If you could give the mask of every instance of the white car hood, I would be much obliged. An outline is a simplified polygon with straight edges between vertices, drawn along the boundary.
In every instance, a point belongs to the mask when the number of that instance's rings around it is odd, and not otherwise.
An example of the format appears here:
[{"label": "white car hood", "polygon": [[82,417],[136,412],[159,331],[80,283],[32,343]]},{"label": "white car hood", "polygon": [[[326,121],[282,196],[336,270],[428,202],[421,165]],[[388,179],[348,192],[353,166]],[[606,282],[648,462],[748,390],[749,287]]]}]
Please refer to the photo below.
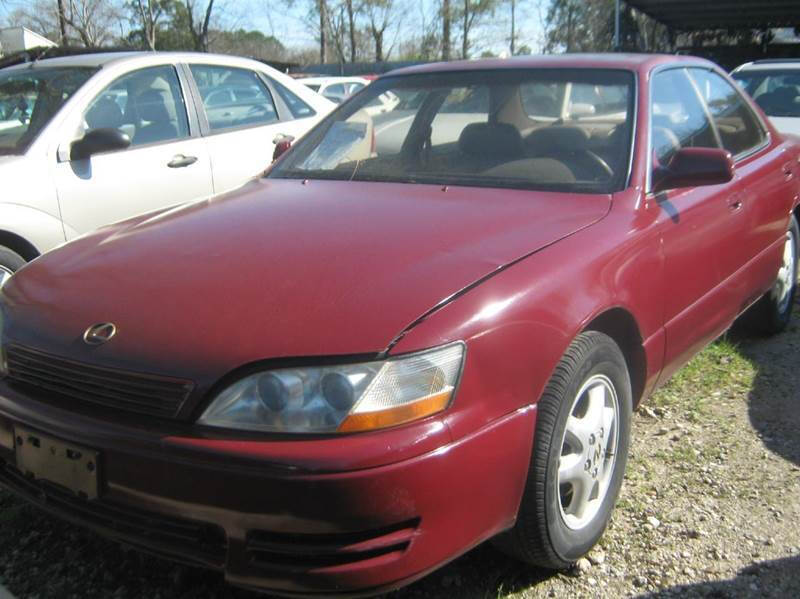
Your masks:
[{"label": "white car hood", "polygon": [[16,155],[4,155],[0,154],[0,167],[3,167],[11,163],[17,162],[21,160],[24,156]]},{"label": "white car hood", "polygon": [[777,128],[779,132],[796,135],[800,135],[800,117],[769,117],[773,125]]}]

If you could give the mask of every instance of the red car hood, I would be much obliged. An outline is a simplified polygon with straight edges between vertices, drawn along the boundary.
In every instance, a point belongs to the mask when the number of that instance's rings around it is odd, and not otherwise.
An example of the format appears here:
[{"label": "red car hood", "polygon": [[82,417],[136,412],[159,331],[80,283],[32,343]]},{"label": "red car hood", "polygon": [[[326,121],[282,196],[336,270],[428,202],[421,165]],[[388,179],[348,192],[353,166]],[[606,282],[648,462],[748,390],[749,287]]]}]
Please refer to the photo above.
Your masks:
[{"label": "red car hood", "polygon": [[[150,215],[108,227],[51,252],[27,266],[3,289],[9,338],[54,353],[98,363],[195,378],[216,377],[245,363],[268,358],[381,352],[411,322],[449,296],[503,266],[601,219],[610,207],[610,196],[397,184],[280,180],[259,180],[228,196]],[[113,321],[119,332],[106,345],[91,347],[82,342],[82,334],[89,325]]]}]

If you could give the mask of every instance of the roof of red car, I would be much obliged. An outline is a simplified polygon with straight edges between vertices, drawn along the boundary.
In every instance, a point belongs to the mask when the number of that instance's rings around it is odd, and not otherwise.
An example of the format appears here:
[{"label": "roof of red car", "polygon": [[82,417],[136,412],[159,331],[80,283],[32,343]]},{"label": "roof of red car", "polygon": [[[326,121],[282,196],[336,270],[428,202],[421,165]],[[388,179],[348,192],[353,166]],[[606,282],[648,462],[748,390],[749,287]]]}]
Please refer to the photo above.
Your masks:
[{"label": "roof of red car", "polygon": [[391,71],[388,75],[402,75],[435,72],[527,68],[612,68],[639,71],[646,71],[659,64],[675,62],[711,65],[713,63],[698,57],[665,54],[605,53],[569,53],[571,54],[519,56],[508,58],[499,58],[430,63]]}]

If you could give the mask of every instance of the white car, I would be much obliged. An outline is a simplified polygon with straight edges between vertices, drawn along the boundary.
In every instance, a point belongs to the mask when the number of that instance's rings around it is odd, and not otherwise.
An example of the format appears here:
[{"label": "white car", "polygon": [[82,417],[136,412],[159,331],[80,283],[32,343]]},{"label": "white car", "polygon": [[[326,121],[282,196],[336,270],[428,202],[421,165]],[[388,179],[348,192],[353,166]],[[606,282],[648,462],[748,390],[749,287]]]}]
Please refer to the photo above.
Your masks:
[{"label": "white car", "polygon": [[755,100],[780,132],[800,135],[800,59],[774,59],[772,60],[761,60],[744,64],[736,68],[731,75]]},{"label": "white car", "polygon": [[265,170],[272,160],[275,144],[286,136],[299,138],[336,106],[287,76],[259,62],[234,57],[191,53],[102,53],[41,60],[0,69],[0,285],[21,265],[59,244],[98,227],[146,212],[231,191]]},{"label": "white car", "polygon": [[341,103],[355,93],[367,86],[371,82],[367,79],[356,77],[308,77],[297,80],[302,84],[321,95],[327,99],[337,104]]}]

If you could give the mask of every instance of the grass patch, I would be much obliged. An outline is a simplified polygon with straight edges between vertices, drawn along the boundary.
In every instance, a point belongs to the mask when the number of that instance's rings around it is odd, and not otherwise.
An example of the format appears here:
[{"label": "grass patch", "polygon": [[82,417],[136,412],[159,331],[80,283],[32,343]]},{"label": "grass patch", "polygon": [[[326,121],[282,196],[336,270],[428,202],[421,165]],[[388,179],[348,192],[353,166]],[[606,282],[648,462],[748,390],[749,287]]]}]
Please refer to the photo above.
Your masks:
[{"label": "grass patch", "polygon": [[649,405],[678,408],[685,413],[686,418],[691,421],[697,421],[707,413],[707,403],[713,398],[728,395],[731,391],[740,389],[742,385],[749,387],[756,375],[757,370],[754,364],[739,351],[738,345],[727,338],[723,337],[710,345],[695,357],[681,369],[648,401]]}]

